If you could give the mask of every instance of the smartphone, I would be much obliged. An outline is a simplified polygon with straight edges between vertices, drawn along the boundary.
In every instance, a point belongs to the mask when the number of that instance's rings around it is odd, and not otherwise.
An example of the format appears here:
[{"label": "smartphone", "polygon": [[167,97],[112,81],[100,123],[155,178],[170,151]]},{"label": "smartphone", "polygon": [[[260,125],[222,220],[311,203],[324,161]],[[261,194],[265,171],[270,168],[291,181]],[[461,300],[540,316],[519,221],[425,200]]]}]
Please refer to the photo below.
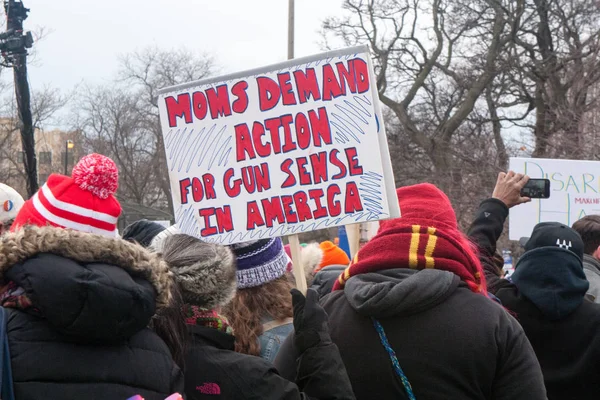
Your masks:
[{"label": "smartphone", "polygon": [[550,183],[549,179],[530,179],[523,189],[521,191],[521,196],[524,197],[534,198],[545,199],[550,197]]}]

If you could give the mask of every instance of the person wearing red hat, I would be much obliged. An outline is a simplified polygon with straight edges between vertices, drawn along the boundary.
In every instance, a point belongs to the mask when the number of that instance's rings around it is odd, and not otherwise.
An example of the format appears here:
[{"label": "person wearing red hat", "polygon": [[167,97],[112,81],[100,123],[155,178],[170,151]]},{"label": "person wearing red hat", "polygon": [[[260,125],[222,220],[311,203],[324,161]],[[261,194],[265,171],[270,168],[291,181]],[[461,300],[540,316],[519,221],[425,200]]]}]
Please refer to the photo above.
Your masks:
[{"label": "person wearing red hat", "polygon": [[118,218],[121,213],[121,207],[114,195],[118,187],[118,169],[110,158],[97,154],[91,154],[81,159],[73,169],[71,177],[55,174],[50,175],[47,181],[30,200],[26,201],[14,221],[11,230],[15,230],[24,225],[31,225],[44,226],[48,225],[111,237],[118,237],[117,224]]},{"label": "person wearing red hat", "polygon": [[[491,399],[542,400],[546,395],[540,367],[531,346],[518,322],[504,309],[488,297],[482,267],[470,242],[459,230],[455,213],[447,196],[434,185],[420,184],[397,189],[402,217],[381,222],[378,233],[362,248],[335,283],[333,292],[322,299],[322,305],[328,313],[332,339],[339,348],[357,399]],[[293,373],[296,354],[286,340],[275,363],[279,371],[286,377]]]},{"label": "person wearing red hat", "polygon": [[[172,392],[183,392],[183,376],[173,359],[174,353],[156,333],[147,328],[156,312],[166,309],[171,302],[172,274],[160,257],[136,244],[118,238],[116,226],[121,208],[114,195],[118,185],[118,169],[110,158],[97,154],[85,156],[75,167],[71,177],[53,174],[39,191],[25,203],[17,215],[10,231],[0,237],[0,304],[4,309],[10,356],[5,351],[2,362],[11,361],[15,399],[71,399],[91,397],[106,399],[125,399],[139,393],[146,399],[162,400]],[[172,350],[177,347],[170,342]]]}]

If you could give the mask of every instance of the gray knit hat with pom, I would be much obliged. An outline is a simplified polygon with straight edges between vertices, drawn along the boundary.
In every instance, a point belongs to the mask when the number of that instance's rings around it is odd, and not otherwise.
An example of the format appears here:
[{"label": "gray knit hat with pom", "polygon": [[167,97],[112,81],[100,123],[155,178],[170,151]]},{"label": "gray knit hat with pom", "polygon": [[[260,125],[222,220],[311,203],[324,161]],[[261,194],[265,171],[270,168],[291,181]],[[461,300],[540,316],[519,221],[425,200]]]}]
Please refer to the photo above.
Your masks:
[{"label": "gray knit hat with pom", "polygon": [[211,309],[226,305],[233,299],[237,288],[235,256],[229,248],[216,244],[203,242],[199,239],[185,234],[175,234],[164,239],[162,246],[162,257],[173,273],[181,289],[184,302],[204,308]]}]

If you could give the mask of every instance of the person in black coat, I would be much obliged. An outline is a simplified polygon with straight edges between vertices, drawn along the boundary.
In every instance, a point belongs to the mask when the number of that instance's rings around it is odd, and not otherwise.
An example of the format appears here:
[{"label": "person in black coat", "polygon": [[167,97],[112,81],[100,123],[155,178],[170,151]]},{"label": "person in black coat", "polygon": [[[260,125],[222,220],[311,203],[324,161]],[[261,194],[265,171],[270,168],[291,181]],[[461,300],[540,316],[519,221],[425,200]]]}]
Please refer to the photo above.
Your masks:
[{"label": "person in black coat", "polygon": [[173,392],[182,391],[183,377],[164,341],[147,327],[157,307],[164,307],[169,301],[169,273],[164,263],[156,256],[137,245],[120,240],[58,228],[29,226],[0,237],[0,272],[5,282],[0,299],[9,314],[7,327],[15,395],[18,400],[51,399],[125,399],[139,393],[146,399],[162,400]]},{"label": "person in black coat", "polygon": [[231,301],[236,292],[236,276],[235,257],[229,248],[201,241],[188,235],[177,234],[164,239],[162,256],[173,271],[181,293],[183,314],[191,336],[185,359],[185,393],[189,400],[220,398],[234,400],[253,399],[291,400],[310,399],[350,400],[354,398],[349,380],[337,349],[329,337],[326,314],[317,303],[318,294],[310,289],[306,298],[297,291],[293,291],[294,325],[296,330],[294,342],[299,354],[296,372],[290,381],[282,378],[272,364],[260,357],[235,352],[233,332],[225,317],[221,316],[220,309]]},{"label": "person in black coat", "polygon": [[[332,292],[320,301],[330,318],[331,336],[339,348],[356,396],[360,400],[387,399],[410,399],[545,400],[546,396],[540,367],[531,346],[518,322],[498,304],[487,297],[480,264],[468,241],[458,229],[455,213],[448,198],[432,184],[421,184],[397,189],[402,217],[381,222],[379,231],[355,256],[351,265],[337,278]],[[284,377],[294,376],[296,354],[290,341],[286,339],[274,363]]]},{"label": "person in black coat", "polygon": [[540,223],[534,229],[530,238],[523,240],[526,252],[518,261],[514,272],[508,280],[500,278],[498,271],[490,262],[490,257],[495,253],[497,241],[501,234],[510,207],[516,206],[530,200],[520,196],[521,189],[527,183],[528,177],[512,172],[500,173],[492,198],[482,201],[468,234],[479,246],[489,290],[497,296],[505,307],[512,311],[521,324],[533,347],[541,366],[549,399],[591,400],[599,397],[600,389],[600,305],[585,299],[588,285],[583,269],[583,241],[577,232],[565,225],[555,222]]},{"label": "person in black coat", "polygon": [[147,328],[156,312],[167,307],[171,299],[172,280],[168,267],[158,256],[137,245],[117,238],[117,221],[122,209],[114,194],[118,186],[118,169],[110,158],[96,153],[82,158],[73,169],[71,177],[53,174],[34,196],[25,202],[16,217],[10,232],[0,237],[0,305],[8,310],[7,334],[9,343],[15,397],[20,400],[55,399],[126,399],[138,394],[147,399],[161,400],[183,388],[183,376],[165,342],[154,332]]},{"label": "person in black coat", "polygon": [[346,265],[330,265],[323,268],[316,273],[314,277],[310,283],[310,287],[318,292],[320,298],[321,298],[331,293],[335,282],[339,276],[348,266]]}]

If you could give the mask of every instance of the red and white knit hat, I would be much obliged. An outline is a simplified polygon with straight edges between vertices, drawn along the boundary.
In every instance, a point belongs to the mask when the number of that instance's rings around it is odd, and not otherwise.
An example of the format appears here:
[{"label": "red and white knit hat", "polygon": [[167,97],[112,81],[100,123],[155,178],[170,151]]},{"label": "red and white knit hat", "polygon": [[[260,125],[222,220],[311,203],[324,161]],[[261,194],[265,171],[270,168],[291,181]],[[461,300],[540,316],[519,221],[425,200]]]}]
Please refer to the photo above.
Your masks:
[{"label": "red and white knit hat", "polygon": [[114,161],[107,157],[99,154],[91,154],[82,158],[73,169],[72,177],[56,174],[51,174],[46,183],[31,199],[27,200],[16,217],[11,229],[13,231],[24,225],[31,225],[44,226],[49,225],[112,237],[117,237],[117,224],[118,218],[121,213],[121,207],[114,195],[118,187],[118,170]]}]

